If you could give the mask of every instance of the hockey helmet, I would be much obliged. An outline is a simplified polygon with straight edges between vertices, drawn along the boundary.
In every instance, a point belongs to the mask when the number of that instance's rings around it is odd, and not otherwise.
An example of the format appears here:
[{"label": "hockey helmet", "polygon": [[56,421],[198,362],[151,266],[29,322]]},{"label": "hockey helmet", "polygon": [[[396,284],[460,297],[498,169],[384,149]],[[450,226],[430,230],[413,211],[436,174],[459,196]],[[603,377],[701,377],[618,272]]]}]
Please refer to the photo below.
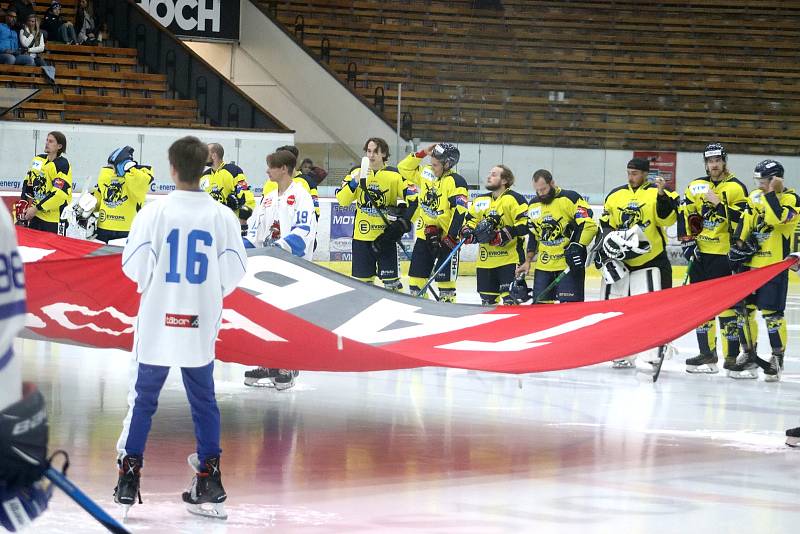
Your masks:
[{"label": "hockey helmet", "polygon": [[431,153],[431,156],[441,162],[446,172],[457,164],[460,158],[460,151],[454,144],[448,143],[440,143],[436,145]]},{"label": "hockey helmet", "polygon": [[784,168],[780,163],[774,160],[763,160],[756,165],[753,176],[755,180],[771,179],[774,177],[784,177]]},{"label": "hockey helmet", "polygon": [[532,298],[531,291],[528,287],[524,275],[516,278],[509,286],[509,297],[516,303],[524,303]]},{"label": "hockey helmet", "polygon": [[723,161],[727,162],[727,151],[723,145],[719,143],[713,143],[706,146],[703,152],[703,160],[706,161],[712,157],[721,157]]}]

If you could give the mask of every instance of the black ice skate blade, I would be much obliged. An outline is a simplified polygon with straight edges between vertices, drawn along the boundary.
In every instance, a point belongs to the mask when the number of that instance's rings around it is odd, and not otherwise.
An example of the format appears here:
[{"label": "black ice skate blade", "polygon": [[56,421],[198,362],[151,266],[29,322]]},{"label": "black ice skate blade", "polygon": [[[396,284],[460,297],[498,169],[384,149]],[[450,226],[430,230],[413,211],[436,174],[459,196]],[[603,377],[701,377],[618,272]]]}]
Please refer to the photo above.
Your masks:
[{"label": "black ice skate blade", "polygon": [[228,516],[222,504],[205,503],[205,507],[210,505],[210,509],[203,508],[204,505],[196,504],[186,503],[186,508],[189,513],[202,517],[210,519],[222,520],[226,520]]}]

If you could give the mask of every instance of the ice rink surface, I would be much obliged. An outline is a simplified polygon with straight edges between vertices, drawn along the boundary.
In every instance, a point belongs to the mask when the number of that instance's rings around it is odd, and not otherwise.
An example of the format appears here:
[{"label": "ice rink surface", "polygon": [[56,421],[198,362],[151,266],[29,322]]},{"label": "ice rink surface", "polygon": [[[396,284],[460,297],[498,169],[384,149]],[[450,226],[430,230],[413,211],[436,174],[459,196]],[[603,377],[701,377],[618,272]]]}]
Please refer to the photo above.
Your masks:
[{"label": "ice rink surface", "polygon": [[[126,526],[134,532],[237,533],[241,532],[310,533],[376,532],[477,533],[516,532],[600,533],[725,532],[796,532],[800,515],[800,451],[784,446],[784,429],[800,425],[800,296],[793,286],[788,301],[789,338],[785,372],[779,384],[759,380],[735,381],[723,375],[688,375],[682,360],[697,353],[694,332],[676,341],[680,354],[666,363],[658,384],[632,370],[613,370],[609,363],[573,370],[519,376],[438,368],[366,373],[301,373],[296,387],[286,391],[247,388],[242,384],[243,365],[219,363],[215,372],[222,423],[222,474],[227,493],[227,522],[188,515],[179,497],[192,478],[185,457],[195,449],[192,424],[179,373],[172,372],[161,397],[142,468],[142,505],[134,505]],[[18,339],[16,349],[24,356],[24,378],[37,382],[50,404],[50,449],[67,449],[71,458],[70,477],[116,518],[122,517],[111,496],[116,480],[115,445],[127,407],[128,353]],[[58,490],[47,513],[35,523],[34,532],[104,532],[98,524]],[[459,299],[477,301],[473,278],[459,279]],[[762,356],[769,345],[760,320]]]}]

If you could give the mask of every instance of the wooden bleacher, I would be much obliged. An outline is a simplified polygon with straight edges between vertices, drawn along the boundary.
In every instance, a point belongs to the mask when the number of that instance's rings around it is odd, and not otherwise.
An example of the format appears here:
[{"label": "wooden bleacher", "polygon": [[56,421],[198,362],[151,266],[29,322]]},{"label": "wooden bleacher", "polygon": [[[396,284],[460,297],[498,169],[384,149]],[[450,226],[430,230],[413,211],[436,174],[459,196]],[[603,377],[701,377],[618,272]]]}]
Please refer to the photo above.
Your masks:
[{"label": "wooden bleacher", "polygon": [[[357,93],[372,103],[376,88],[384,89],[384,117],[395,122],[398,83],[403,83],[402,108],[412,114],[412,137],[469,142],[609,148],[650,148],[695,151],[712,140],[722,140],[733,151],[793,156],[800,152],[800,3],[775,0],[708,0],[643,2],[631,0],[504,0],[504,11],[472,10],[470,1],[382,2],[378,0],[278,0],[277,19],[318,59],[324,38],[330,43],[330,69]],[[302,33],[296,31],[297,17],[303,17]],[[357,65],[357,75],[348,77],[351,64]],[[261,0],[266,12],[271,2]]]},{"label": "wooden bleacher", "polygon": [[137,64],[135,49],[100,46],[82,46],[48,43],[44,59],[56,69],[56,85],[49,82],[38,67],[0,65],[0,87],[26,87],[42,89],[35,97],[20,106],[4,119],[78,122],[124,126],[154,126],[192,128],[203,128],[198,115],[196,101],[171,98],[165,75],[141,72]]}]

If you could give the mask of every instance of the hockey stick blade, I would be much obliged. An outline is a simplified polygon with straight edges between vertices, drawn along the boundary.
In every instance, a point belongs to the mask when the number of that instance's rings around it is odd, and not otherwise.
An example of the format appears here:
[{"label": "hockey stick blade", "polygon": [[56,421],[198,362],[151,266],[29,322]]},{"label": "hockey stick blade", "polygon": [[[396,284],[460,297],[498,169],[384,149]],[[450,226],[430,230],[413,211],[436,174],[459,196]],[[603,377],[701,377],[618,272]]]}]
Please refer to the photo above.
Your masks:
[{"label": "hockey stick blade", "polygon": [[121,525],[69,480],[64,474],[50,466],[45,472],[45,476],[56,486],[63,491],[109,531],[118,534],[130,534],[130,532]]}]

